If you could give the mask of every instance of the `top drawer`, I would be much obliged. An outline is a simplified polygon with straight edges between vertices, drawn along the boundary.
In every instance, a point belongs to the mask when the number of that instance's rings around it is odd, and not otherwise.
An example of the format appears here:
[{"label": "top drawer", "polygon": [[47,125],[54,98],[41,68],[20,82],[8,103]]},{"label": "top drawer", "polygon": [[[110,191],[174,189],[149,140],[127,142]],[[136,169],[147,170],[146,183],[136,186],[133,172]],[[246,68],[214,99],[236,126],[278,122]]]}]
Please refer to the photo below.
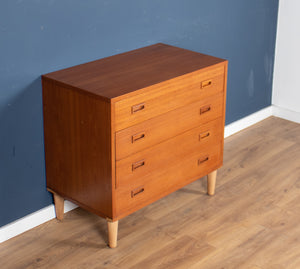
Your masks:
[{"label": "top drawer", "polygon": [[146,91],[140,94],[128,98],[115,103],[115,130],[118,131],[164,113],[193,102],[216,94],[223,91],[224,87],[224,66],[222,63],[211,68],[197,71],[148,87]]}]

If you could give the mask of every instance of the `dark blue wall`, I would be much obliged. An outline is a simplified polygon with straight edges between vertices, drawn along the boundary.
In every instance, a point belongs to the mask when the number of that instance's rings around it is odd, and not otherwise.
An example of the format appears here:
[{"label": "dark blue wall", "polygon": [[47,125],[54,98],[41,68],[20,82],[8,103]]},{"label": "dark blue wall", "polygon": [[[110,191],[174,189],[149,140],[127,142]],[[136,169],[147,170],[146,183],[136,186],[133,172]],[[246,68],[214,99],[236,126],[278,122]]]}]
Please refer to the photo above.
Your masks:
[{"label": "dark blue wall", "polygon": [[278,0],[136,0],[25,0],[2,0],[0,4],[0,226],[4,225],[52,203],[52,197],[46,192],[43,143],[42,110],[40,75],[52,71],[159,42],[161,42],[228,59],[229,64],[227,104],[227,123],[232,122],[271,104],[272,78],[278,4]]}]

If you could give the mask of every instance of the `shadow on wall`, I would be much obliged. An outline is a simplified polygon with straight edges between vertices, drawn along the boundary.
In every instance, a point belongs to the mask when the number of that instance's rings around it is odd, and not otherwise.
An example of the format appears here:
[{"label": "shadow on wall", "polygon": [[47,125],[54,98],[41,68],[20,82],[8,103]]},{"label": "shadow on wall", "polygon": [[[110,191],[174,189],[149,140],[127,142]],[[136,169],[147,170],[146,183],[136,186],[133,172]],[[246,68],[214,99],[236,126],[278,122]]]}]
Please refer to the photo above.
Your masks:
[{"label": "shadow on wall", "polygon": [[51,196],[46,190],[45,170],[44,161],[43,126],[42,107],[42,95],[41,78],[35,80],[10,102],[5,104],[5,107],[0,110],[0,203],[1,207],[0,222],[0,227],[10,222],[51,204],[52,200]]}]

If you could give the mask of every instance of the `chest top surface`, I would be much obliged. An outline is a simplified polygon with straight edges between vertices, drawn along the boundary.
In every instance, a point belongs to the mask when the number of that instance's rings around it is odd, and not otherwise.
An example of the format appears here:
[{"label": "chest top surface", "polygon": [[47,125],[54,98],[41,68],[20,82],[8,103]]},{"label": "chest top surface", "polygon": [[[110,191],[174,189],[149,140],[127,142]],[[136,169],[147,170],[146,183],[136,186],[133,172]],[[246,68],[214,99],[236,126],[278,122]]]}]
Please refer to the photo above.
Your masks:
[{"label": "chest top surface", "polygon": [[50,79],[62,84],[74,87],[99,96],[109,101],[112,99],[135,91],[176,77],[207,67],[224,62],[225,60],[211,56],[172,46],[160,43],[153,45],[87,63],[75,66],[43,75],[43,79]]}]

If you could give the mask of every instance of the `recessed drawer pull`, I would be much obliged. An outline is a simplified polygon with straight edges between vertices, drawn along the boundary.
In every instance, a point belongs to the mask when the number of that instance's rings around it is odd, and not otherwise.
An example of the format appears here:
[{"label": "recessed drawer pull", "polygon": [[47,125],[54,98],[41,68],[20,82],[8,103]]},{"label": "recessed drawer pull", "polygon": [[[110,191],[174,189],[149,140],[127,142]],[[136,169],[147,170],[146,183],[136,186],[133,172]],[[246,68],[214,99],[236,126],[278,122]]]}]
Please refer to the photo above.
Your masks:
[{"label": "recessed drawer pull", "polygon": [[201,83],[201,88],[203,89],[204,88],[212,85],[212,80],[207,80],[202,82]]},{"label": "recessed drawer pull", "polygon": [[211,105],[206,105],[208,106],[205,106],[201,108],[200,109],[200,114],[203,114],[209,112],[211,109]]},{"label": "recessed drawer pull", "polygon": [[200,159],[198,159],[198,165],[202,164],[209,160],[209,156],[206,156]]},{"label": "recessed drawer pull", "polygon": [[145,133],[139,133],[132,136],[132,143],[133,143],[142,139],[145,138]]},{"label": "recessed drawer pull", "polygon": [[202,132],[204,133],[199,134],[199,140],[201,140],[210,136],[210,132],[208,131],[206,132]]},{"label": "recessed drawer pull", "polygon": [[131,197],[134,198],[135,196],[144,192],[144,187],[141,187],[137,188],[131,191]]},{"label": "recessed drawer pull", "polygon": [[132,171],[136,170],[136,169],[141,167],[145,165],[145,161],[143,160],[136,162],[132,164]]},{"label": "recessed drawer pull", "polygon": [[145,104],[144,103],[140,103],[140,104],[135,105],[131,107],[131,113],[133,114],[137,112],[141,111],[145,109]]},{"label": "recessed drawer pull", "polygon": [[131,142],[133,143],[144,138],[145,138],[145,133],[140,133],[133,135],[131,138]]}]

